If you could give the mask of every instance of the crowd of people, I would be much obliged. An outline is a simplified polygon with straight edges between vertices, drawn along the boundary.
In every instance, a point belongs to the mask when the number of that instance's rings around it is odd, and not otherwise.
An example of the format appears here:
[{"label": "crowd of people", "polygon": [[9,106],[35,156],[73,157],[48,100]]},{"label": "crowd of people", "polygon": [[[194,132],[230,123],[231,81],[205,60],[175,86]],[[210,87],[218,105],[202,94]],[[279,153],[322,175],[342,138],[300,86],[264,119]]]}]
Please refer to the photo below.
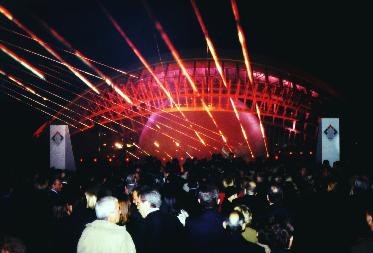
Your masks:
[{"label": "crowd of people", "polygon": [[25,170],[20,173],[3,173],[0,185],[0,203],[1,213],[0,220],[1,252],[13,253],[24,252],[74,252],[83,253],[116,252],[120,253],[197,252],[259,252],[265,253],[296,252],[373,252],[373,213],[372,182],[370,173],[355,172],[337,161],[331,166],[327,161],[318,165],[306,161],[256,160],[248,163],[239,158],[213,155],[211,159],[188,159],[181,165],[176,158],[165,164],[153,157],[148,157],[116,167],[86,167],[74,172],[51,169]]}]

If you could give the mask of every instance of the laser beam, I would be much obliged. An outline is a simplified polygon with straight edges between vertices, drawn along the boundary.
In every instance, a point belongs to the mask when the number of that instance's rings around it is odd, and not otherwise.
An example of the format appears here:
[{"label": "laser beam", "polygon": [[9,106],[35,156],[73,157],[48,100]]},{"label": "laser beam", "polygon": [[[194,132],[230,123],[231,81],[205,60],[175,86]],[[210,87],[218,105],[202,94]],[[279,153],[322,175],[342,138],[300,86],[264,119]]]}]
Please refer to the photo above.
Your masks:
[{"label": "laser beam", "polygon": [[60,61],[64,63],[64,64],[69,70],[89,87],[98,94],[101,94],[98,90],[91,82],[78,72],[69,64],[65,61],[50,47],[49,47],[47,43],[42,40],[32,32],[25,26],[15,18],[12,16],[10,12],[1,5],[0,6],[0,13],[2,14],[15,24],[21,29],[31,36],[33,39],[47,51]]}]

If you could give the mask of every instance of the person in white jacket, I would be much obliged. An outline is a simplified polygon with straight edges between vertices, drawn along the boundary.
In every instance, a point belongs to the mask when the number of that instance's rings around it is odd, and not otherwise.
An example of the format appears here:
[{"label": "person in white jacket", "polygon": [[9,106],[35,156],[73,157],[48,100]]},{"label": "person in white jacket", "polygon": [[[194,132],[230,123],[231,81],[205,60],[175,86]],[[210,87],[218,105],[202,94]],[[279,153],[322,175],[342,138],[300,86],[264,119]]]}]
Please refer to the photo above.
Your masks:
[{"label": "person in white jacket", "polygon": [[77,253],[135,253],[136,251],[132,238],[124,226],[120,226],[116,224],[119,220],[120,214],[118,201],[115,197],[109,196],[101,199],[96,203],[95,210],[97,218],[94,222],[87,224],[79,240],[77,248]]}]

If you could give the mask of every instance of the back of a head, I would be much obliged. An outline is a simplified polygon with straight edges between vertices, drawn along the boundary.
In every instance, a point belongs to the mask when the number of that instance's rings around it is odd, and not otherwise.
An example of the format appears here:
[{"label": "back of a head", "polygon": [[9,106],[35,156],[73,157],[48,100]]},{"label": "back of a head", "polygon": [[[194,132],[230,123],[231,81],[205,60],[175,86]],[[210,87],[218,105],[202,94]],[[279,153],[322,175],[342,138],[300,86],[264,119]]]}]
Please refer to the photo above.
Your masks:
[{"label": "back of a head", "polygon": [[256,182],[250,178],[249,177],[245,177],[242,182],[241,184],[241,188],[244,189],[245,193],[245,194],[250,195],[255,195],[256,193]]},{"label": "back of a head", "polygon": [[233,175],[227,174],[229,175],[225,175],[223,179],[222,183],[225,189],[226,188],[230,186],[234,186],[234,179]]},{"label": "back of a head", "polygon": [[157,190],[151,188],[145,187],[141,188],[140,188],[138,193],[140,198],[141,202],[145,202],[145,201],[149,202],[151,207],[154,208],[160,208],[161,204],[162,204],[161,195]]},{"label": "back of a head", "polygon": [[277,184],[273,184],[269,187],[267,195],[270,202],[276,204],[278,204],[282,202],[283,198],[283,192],[282,188],[278,185]]},{"label": "back of a head", "polygon": [[216,187],[210,185],[206,185],[208,186],[201,187],[199,192],[198,194],[198,198],[199,202],[203,209],[214,209],[217,205],[218,193],[218,189],[217,191]]},{"label": "back of a head", "polygon": [[368,178],[365,176],[360,176],[356,178],[355,178],[353,182],[352,189],[352,194],[355,195],[363,194],[368,192],[369,191],[369,187],[370,183]]},{"label": "back of a head", "polygon": [[240,205],[235,207],[234,206],[234,211],[236,211],[242,213],[243,217],[244,217],[244,221],[246,226],[249,226],[252,220],[252,215],[253,217],[251,209],[245,205]]},{"label": "back of a head", "polygon": [[227,231],[231,233],[240,233],[244,230],[245,224],[244,217],[242,213],[237,211],[232,211],[229,215],[227,219],[224,221],[223,225],[226,230]]},{"label": "back of a head", "polygon": [[86,191],[85,193],[86,201],[87,203],[86,208],[94,209],[97,202],[97,196],[92,192],[90,192]]},{"label": "back of a head", "polygon": [[134,174],[130,174],[126,177],[125,182],[125,186],[128,194],[131,194],[132,192],[137,186],[136,178]]},{"label": "back of a head", "polygon": [[98,200],[95,207],[96,217],[99,219],[104,220],[108,220],[108,218],[112,215],[116,214],[118,211],[118,199],[114,197],[110,196],[109,196],[101,198],[99,201]]}]

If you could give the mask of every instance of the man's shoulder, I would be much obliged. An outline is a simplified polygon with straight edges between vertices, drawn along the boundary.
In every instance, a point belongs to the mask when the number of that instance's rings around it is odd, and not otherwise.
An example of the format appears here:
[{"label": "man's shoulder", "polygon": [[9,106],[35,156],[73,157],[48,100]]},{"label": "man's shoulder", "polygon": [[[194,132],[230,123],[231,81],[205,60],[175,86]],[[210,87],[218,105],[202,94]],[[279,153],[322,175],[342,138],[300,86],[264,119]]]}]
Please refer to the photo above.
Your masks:
[{"label": "man's shoulder", "polygon": [[197,225],[202,223],[204,224],[208,224],[211,226],[213,226],[218,223],[219,225],[222,224],[223,220],[224,220],[222,215],[215,211],[208,211],[206,212],[202,212],[204,213],[194,216],[189,216],[186,220],[186,226],[190,226]]},{"label": "man's shoulder", "polygon": [[110,231],[118,233],[117,232],[127,233],[126,229],[124,226],[120,226],[116,224],[114,224],[104,220],[96,220],[92,222],[87,224],[85,230],[89,231],[90,230],[100,230],[110,232]]}]

